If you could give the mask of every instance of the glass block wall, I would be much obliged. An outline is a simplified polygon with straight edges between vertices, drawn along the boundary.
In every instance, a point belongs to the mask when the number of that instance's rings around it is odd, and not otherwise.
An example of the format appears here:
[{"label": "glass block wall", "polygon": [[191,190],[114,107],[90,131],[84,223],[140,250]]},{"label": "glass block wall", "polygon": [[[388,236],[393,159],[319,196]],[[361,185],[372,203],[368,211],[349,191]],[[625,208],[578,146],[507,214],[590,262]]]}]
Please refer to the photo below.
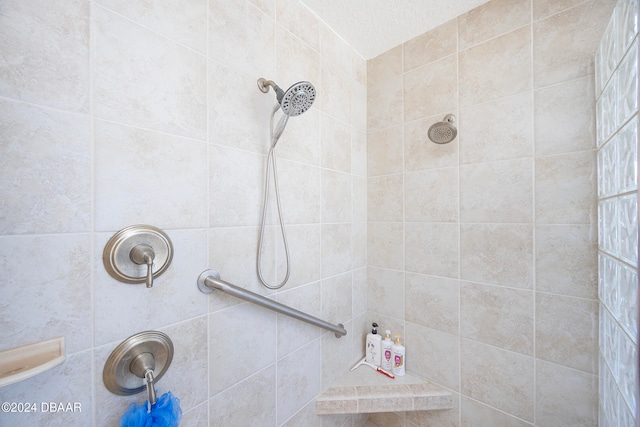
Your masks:
[{"label": "glass block wall", "polygon": [[638,0],[619,0],[595,56],[596,88],[596,108],[598,195],[599,329],[599,427],[630,427],[636,425],[638,404],[638,164]]}]

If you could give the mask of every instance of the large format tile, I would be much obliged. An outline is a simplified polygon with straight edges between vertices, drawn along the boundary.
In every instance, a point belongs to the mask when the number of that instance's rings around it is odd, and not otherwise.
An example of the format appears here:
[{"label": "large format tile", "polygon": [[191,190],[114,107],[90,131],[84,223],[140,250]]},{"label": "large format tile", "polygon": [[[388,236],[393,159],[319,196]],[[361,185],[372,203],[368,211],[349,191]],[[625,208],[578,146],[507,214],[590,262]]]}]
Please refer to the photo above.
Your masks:
[{"label": "large format tile", "polygon": [[3,53],[3,59],[0,65],[0,95],[28,102],[76,112],[88,112],[90,100],[90,38],[89,31],[90,3],[82,0],[29,1],[12,0],[3,2],[0,17],[0,49]]},{"label": "large format tile", "polygon": [[0,188],[0,234],[81,232],[89,231],[91,226],[91,168],[90,121],[88,117],[25,104],[8,100],[0,100],[0,136],[2,151],[0,158],[0,179],[3,184]]}]

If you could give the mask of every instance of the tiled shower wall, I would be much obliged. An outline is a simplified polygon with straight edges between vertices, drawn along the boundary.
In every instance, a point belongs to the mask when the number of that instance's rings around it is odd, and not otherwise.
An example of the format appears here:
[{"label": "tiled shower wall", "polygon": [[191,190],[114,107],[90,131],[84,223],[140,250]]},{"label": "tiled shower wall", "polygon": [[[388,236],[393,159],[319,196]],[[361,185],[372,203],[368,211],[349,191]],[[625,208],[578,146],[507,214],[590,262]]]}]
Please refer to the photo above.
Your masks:
[{"label": "tiled shower wall", "polygon": [[600,326],[599,355],[600,386],[599,391],[599,427],[637,425],[638,393],[639,382],[638,373],[638,206],[638,45],[637,41],[639,4],[637,0],[625,0],[619,2],[610,20],[595,57],[596,75],[598,161],[599,273]]},{"label": "tiled shower wall", "polygon": [[[160,394],[170,390],[181,399],[185,426],[351,425],[351,417],[315,417],[313,398],[361,354],[360,338],[353,333],[353,319],[364,318],[366,304],[366,62],[296,0],[162,0],[6,0],[0,6],[0,350],[58,336],[66,337],[66,363],[40,376],[0,389],[0,402],[80,402],[81,413],[0,414],[1,426],[115,426],[130,402],[144,400],[143,394],[123,397],[110,394],[102,384],[102,370],[107,356],[124,338],[143,330],[163,330],[173,339],[175,350],[174,362],[157,387]],[[281,190],[293,265],[291,281],[278,293],[267,292],[257,281],[255,266],[265,158],[269,135],[269,116],[276,96],[258,91],[257,78],[274,79],[285,89],[299,79],[315,83],[319,97],[311,110],[291,120],[278,146]],[[163,228],[174,242],[175,255],[171,266],[152,289],[120,283],[108,276],[101,262],[104,244],[119,229],[139,222]],[[198,275],[208,267],[220,271],[222,278],[328,320],[344,323],[350,335],[341,338],[225,295],[200,293],[195,285]],[[273,211],[269,215],[264,271],[270,282],[283,278],[284,264]]]},{"label": "tiled shower wall", "polygon": [[[494,0],[368,62],[368,319],[406,337],[407,368],[455,392],[453,411],[395,413],[369,416],[377,425],[434,426],[596,426],[598,421],[598,327],[596,193],[596,142],[593,58],[616,1]],[[427,129],[450,112],[457,116],[458,138],[446,145],[432,144],[427,137]]]}]

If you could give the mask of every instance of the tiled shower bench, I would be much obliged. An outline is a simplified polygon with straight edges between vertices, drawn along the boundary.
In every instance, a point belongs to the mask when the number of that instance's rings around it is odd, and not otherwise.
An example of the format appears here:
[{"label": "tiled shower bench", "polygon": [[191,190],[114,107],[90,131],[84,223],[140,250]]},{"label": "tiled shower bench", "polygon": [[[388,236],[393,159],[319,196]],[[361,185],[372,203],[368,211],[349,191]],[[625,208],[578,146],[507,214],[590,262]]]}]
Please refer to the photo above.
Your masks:
[{"label": "tiled shower bench", "polygon": [[349,372],[339,379],[316,399],[316,414],[320,415],[412,411],[441,410],[451,409],[453,405],[451,392],[408,372],[405,376],[392,379],[377,372],[366,366],[361,366],[355,370]]}]

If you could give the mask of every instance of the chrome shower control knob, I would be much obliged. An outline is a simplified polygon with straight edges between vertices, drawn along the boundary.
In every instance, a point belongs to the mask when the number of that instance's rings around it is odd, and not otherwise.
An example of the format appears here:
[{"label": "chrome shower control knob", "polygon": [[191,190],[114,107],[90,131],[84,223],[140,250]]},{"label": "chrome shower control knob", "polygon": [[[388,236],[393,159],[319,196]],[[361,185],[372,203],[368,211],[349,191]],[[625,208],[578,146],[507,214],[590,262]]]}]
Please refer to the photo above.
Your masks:
[{"label": "chrome shower control knob", "polygon": [[108,241],[103,253],[103,262],[106,270],[114,278],[122,282],[134,284],[145,283],[147,288],[152,288],[155,279],[166,271],[171,262],[173,254],[173,246],[168,236],[161,229],[148,225],[135,225],[120,230]]}]

